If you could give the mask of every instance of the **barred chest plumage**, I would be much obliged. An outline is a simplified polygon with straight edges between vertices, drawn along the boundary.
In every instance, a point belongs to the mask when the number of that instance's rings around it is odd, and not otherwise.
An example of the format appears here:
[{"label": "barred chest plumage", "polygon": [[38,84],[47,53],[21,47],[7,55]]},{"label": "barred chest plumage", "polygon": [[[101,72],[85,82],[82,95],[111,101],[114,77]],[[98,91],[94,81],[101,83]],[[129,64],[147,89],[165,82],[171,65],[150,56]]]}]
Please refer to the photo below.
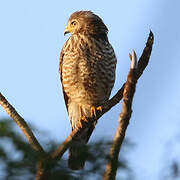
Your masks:
[{"label": "barred chest plumage", "polygon": [[109,98],[115,79],[116,57],[113,49],[109,42],[103,39],[97,39],[93,37],[80,34],[75,34],[70,37],[67,41],[63,49],[64,52],[62,68],[62,79],[64,90],[68,97],[70,97],[73,102],[76,102],[81,104],[94,105],[96,106],[101,104]]}]

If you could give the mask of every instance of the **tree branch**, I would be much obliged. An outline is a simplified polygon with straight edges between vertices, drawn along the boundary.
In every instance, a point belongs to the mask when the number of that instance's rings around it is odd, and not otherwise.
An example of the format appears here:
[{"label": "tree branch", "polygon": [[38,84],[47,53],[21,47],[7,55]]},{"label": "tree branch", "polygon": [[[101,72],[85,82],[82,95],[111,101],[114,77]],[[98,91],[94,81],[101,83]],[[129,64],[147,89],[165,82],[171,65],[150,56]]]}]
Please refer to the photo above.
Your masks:
[{"label": "tree branch", "polygon": [[20,128],[26,137],[33,149],[38,153],[45,154],[45,153],[43,149],[39,143],[31,130],[25,121],[17,112],[13,106],[8,102],[4,96],[0,93],[0,104],[9,115],[17,124]]},{"label": "tree branch", "polygon": [[36,176],[36,180],[49,180],[53,179],[51,177],[51,170],[53,167],[54,162],[53,162],[51,158],[48,154],[45,156],[41,157],[37,163],[37,169]]},{"label": "tree branch", "polygon": [[106,170],[104,175],[103,180],[115,180],[117,170],[118,162],[118,158],[120,149],[125,136],[125,133],[129,123],[129,121],[131,117],[132,109],[131,109],[133,98],[135,91],[137,80],[137,58],[135,52],[133,51],[132,57],[130,54],[131,64],[131,68],[128,75],[128,78],[125,84],[124,89],[123,95],[122,110],[120,114],[119,120],[119,124],[114,137],[113,143],[110,150],[108,161],[106,166]]}]

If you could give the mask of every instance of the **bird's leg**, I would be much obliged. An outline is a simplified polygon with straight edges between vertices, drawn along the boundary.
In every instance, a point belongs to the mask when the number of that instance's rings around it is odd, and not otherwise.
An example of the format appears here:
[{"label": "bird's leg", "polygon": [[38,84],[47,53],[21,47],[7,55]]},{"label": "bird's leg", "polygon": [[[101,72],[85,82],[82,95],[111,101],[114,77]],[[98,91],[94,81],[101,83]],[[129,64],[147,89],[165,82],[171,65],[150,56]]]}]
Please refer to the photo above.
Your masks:
[{"label": "bird's leg", "polygon": [[[92,117],[96,117],[97,115],[97,111],[103,112],[102,111],[102,106],[97,106],[99,107],[92,106],[90,109],[91,118]],[[88,122],[88,119],[83,115],[81,107],[79,110],[80,112],[79,125],[82,129],[83,125],[83,122]]]},{"label": "bird's leg", "polygon": [[96,112],[98,111],[102,112],[102,106],[97,106],[99,107],[92,106],[90,111],[91,113],[91,117],[96,117],[97,112],[96,114]]}]

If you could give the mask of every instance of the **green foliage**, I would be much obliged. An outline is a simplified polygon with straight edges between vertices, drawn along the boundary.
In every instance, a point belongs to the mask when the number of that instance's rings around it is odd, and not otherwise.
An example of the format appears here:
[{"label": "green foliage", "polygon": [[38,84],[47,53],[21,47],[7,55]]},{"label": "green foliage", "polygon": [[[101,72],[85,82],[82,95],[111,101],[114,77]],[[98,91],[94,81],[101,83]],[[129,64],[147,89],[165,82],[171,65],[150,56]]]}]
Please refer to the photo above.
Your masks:
[{"label": "green foliage", "polygon": [[[13,180],[19,180],[23,179],[29,180],[34,179],[36,172],[36,165],[38,158],[24,137],[19,134],[14,127],[14,123],[12,120],[4,119],[0,121],[0,160],[2,168],[0,166],[0,177],[4,176],[4,179]],[[107,161],[107,157],[111,144],[110,142],[102,141],[102,140],[97,142],[89,144],[86,148],[86,154],[85,154],[87,158],[86,165],[85,169],[78,171],[74,171],[70,170],[67,166],[67,157],[65,154],[65,159],[61,159],[55,165],[52,171],[53,176],[52,179],[55,180],[63,179],[64,180],[75,180],[82,179],[80,180],[97,179],[101,179],[104,172]],[[118,170],[126,174],[126,179],[132,175],[131,169],[129,168],[125,159],[120,159],[118,166]],[[54,142],[50,139],[47,147],[44,143],[44,147],[46,147],[46,151],[49,152],[53,151],[58,146],[57,142]],[[125,143],[126,147],[128,147],[128,143]]]}]

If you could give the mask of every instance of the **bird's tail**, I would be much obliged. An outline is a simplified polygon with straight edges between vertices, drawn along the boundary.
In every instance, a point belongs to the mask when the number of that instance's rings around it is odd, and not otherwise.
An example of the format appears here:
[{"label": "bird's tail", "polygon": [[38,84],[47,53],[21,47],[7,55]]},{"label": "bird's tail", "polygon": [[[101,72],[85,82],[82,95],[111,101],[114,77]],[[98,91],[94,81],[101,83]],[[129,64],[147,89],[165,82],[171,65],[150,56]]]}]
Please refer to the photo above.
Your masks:
[{"label": "bird's tail", "polygon": [[85,160],[86,149],[85,144],[80,143],[78,142],[74,142],[73,144],[72,142],[71,148],[70,146],[69,152],[68,167],[72,169],[73,170],[78,170],[83,169],[85,162],[86,158]]},{"label": "bird's tail", "polygon": [[[87,149],[86,144],[88,141],[95,127],[95,124],[92,125],[92,126],[84,130],[74,141],[71,145],[69,151],[68,167],[74,170],[79,170],[83,168],[85,163],[87,153]],[[70,120],[72,125],[72,129],[76,128],[77,124],[78,126],[80,116],[83,115],[86,117],[89,117],[90,115],[90,107],[83,106],[79,106],[79,104],[74,103],[70,103],[69,106],[68,111]]]}]

